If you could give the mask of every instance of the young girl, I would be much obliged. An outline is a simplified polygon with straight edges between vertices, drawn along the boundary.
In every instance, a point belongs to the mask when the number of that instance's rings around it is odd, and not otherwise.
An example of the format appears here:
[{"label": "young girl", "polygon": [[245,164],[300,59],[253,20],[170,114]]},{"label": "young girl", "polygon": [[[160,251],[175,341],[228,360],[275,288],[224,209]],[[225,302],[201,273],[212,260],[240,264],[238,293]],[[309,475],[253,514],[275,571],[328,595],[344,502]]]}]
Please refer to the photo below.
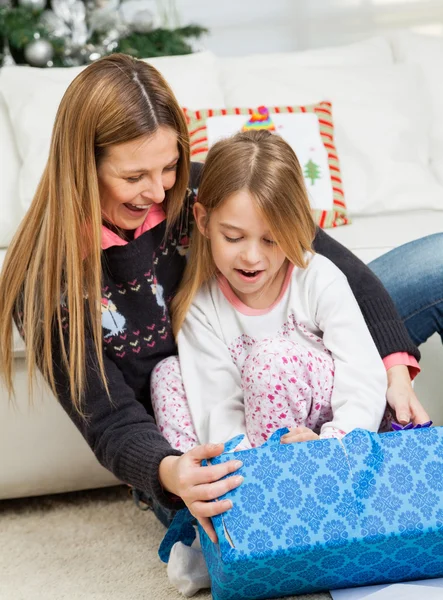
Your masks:
[{"label": "young girl", "polygon": [[189,259],[181,286],[173,302],[173,323],[180,358],[170,357],[155,367],[151,382],[154,410],[160,429],[173,447],[185,451],[198,444],[224,442],[240,433],[247,434],[242,447],[259,446],[275,429],[286,426],[292,430],[283,440],[289,442],[342,436],[358,426],[375,432],[379,429],[386,403],[386,371],[345,276],[331,261],[312,251],[315,228],[300,166],[294,152],[282,138],[266,131],[250,131],[216,143],[208,154],[194,210],[196,225],[193,234]]}]

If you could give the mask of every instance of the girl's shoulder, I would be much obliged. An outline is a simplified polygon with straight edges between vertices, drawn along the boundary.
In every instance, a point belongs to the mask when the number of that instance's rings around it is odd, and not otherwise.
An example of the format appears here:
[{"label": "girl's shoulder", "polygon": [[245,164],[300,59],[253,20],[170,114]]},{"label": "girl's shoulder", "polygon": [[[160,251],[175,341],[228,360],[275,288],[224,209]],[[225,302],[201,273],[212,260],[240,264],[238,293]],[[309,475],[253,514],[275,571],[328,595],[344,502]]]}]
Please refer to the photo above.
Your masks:
[{"label": "girl's shoulder", "polygon": [[314,284],[320,288],[325,288],[333,282],[337,280],[346,280],[346,278],[342,271],[328,258],[320,254],[307,252],[305,255],[307,265],[305,269],[294,269],[293,278],[299,279],[303,279],[305,283]]}]

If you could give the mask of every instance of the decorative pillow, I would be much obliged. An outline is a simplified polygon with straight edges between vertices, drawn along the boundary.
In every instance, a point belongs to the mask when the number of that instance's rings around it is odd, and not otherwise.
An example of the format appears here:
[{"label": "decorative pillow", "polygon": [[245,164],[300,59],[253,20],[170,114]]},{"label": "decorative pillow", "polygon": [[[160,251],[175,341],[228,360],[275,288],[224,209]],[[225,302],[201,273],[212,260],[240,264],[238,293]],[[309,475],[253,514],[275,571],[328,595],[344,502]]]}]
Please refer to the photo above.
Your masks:
[{"label": "decorative pillow", "polygon": [[330,101],[304,106],[290,106],[247,108],[207,109],[195,111],[184,109],[190,134],[192,160],[204,162],[210,146],[220,139],[242,130],[266,128],[279,134],[289,143],[296,153],[304,173],[305,182],[316,222],[322,228],[334,227],[349,223],[344,196],[338,156],[334,141],[334,129],[332,117],[332,107]]}]

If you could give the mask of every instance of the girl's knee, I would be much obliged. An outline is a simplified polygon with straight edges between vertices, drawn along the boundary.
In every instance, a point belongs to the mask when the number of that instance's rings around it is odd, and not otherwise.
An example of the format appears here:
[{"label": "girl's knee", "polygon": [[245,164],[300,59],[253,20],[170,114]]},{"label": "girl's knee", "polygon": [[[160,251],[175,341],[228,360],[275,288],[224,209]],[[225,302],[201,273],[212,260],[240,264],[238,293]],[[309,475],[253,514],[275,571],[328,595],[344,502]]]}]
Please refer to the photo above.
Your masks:
[{"label": "girl's knee", "polygon": [[157,364],[154,368],[152,372],[151,379],[155,379],[157,380],[166,377],[181,375],[179,360],[178,356],[171,356],[164,359]]}]

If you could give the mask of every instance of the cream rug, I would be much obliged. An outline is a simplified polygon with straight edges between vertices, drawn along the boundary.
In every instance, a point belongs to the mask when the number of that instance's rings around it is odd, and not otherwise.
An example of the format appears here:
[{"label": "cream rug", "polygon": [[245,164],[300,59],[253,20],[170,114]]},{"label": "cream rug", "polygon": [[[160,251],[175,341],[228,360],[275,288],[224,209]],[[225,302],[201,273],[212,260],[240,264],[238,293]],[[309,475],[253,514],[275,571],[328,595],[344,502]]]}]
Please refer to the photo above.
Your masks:
[{"label": "cream rug", "polygon": [[[0,600],[184,600],[169,584],[165,568],[157,556],[157,550],[165,530],[150,511],[143,512],[136,508],[123,486],[105,489],[26,499],[0,501]],[[299,595],[298,600],[330,600],[330,594]],[[194,596],[195,600],[211,600],[211,594],[207,590]]]}]

